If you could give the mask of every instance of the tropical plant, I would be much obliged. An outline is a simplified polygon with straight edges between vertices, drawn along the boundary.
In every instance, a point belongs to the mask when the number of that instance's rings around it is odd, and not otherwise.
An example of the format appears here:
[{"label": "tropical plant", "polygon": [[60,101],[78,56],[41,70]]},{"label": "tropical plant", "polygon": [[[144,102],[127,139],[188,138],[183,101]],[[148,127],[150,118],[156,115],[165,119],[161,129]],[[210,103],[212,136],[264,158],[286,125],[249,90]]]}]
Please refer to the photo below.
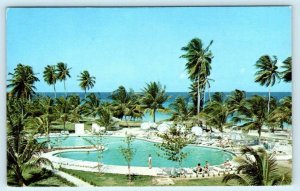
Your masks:
[{"label": "tropical plant", "polygon": [[273,60],[270,56],[266,55],[262,55],[256,63],[255,65],[258,70],[255,74],[255,82],[261,83],[259,84],[263,86],[269,87],[268,106],[267,104],[268,112],[269,114],[270,110],[270,106],[271,92],[270,87],[274,85],[276,81],[276,79],[280,79],[279,73],[278,71],[278,67],[276,66],[277,62],[277,57],[275,56],[273,56]]},{"label": "tropical plant", "polygon": [[133,160],[136,150],[132,147],[132,143],[133,143],[135,137],[131,135],[127,135],[125,138],[124,142],[126,146],[122,146],[120,147],[120,151],[125,160],[127,164],[128,170],[128,181],[130,182],[132,181],[131,174],[131,161]]},{"label": "tropical plant", "polygon": [[25,98],[30,100],[30,99],[35,93],[36,86],[35,88],[34,83],[40,80],[36,77],[36,75],[33,71],[32,67],[27,65],[20,64],[19,63],[15,69],[14,68],[14,73],[9,73],[10,76],[12,76],[12,78],[8,80],[9,84],[8,83],[7,88],[11,88],[10,94],[19,98]]},{"label": "tropical plant", "polygon": [[[71,99],[72,96],[69,97],[65,98],[64,97],[60,97],[56,99],[56,108],[59,114],[59,119],[63,124],[63,128],[65,132],[66,129],[66,123],[69,122],[79,122],[80,118],[81,120],[80,105],[78,105],[78,102]],[[78,99],[79,98],[75,98],[73,99]]]},{"label": "tropical plant", "polygon": [[172,116],[170,120],[179,121],[181,122],[186,121],[191,117],[192,117],[192,111],[188,104],[188,100],[181,96],[180,96],[176,98],[173,103],[170,104],[170,111],[171,109]]},{"label": "tropical plant", "polygon": [[[281,176],[277,174],[277,165],[276,160],[273,154],[268,154],[264,149],[260,148],[256,150],[252,148],[248,147],[243,147],[241,150],[242,156],[237,157],[235,160],[238,164],[237,171],[238,174],[228,174],[224,176],[222,182],[227,183],[228,181],[235,180],[241,185],[254,186],[263,186],[278,185],[284,183],[291,183],[291,179],[287,180],[287,174]],[[244,174],[239,174],[242,172]]]},{"label": "tropical plant", "polygon": [[37,100],[38,104],[37,102],[36,108],[32,109],[34,110],[34,114],[36,121],[37,126],[40,130],[40,132],[45,133],[47,138],[47,140],[48,148],[52,148],[50,146],[50,136],[49,136],[52,125],[52,122],[56,120],[58,117],[57,113],[58,114],[56,110],[54,101],[52,98],[48,97],[43,97]]},{"label": "tropical plant", "polygon": [[84,103],[82,107],[83,113],[84,114],[88,116],[97,117],[97,115],[99,112],[101,108],[101,102],[97,95],[95,93],[91,93],[84,99]]},{"label": "tropical plant", "polygon": [[112,99],[112,103],[114,116],[121,119],[124,117],[126,118],[127,113],[128,114],[130,106],[131,97],[134,93],[133,91],[129,92],[127,92],[124,86],[119,86],[117,90],[113,91],[110,97]]},{"label": "tropical plant", "polygon": [[98,173],[100,174],[102,173],[102,169],[103,165],[102,164],[103,154],[104,148],[105,150],[103,143],[103,138],[104,132],[100,131],[95,131],[97,132],[93,132],[93,135],[95,135],[88,138],[84,138],[86,137],[82,138],[89,143],[96,149],[96,153]]},{"label": "tropical plant", "polygon": [[43,74],[44,80],[47,84],[52,85],[53,85],[54,89],[55,99],[56,97],[56,89],[55,85],[57,80],[57,70],[55,65],[47,65],[44,70]]},{"label": "tropical plant", "polygon": [[112,117],[112,113],[108,106],[104,106],[104,104],[99,111],[98,115],[99,117],[100,118],[95,120],[97,121],[95,121],[98,125],[103,126],[104,126],[107,131],[113,130],[113,129],[117,123],[118,122],[114,121]]},{"label": "tropical plant", "polygon": [[166,90],[166,87],[162,87],[160,83],[152,82],[148,83],[150,84],[146,84],[146,86],[143,90],[143,96],[141,99],[141,103],[144,108],[145,108],[145,112],[149,112],[153,117],[153,122],[155,122],[155,117],[156,111],[163,112],[167,111],[163,104],[165,102],[170,98],[166,93],[165,88]]},{"label": "tropical plant", "polygon": [[284,66],[283,64],[282,68],[285,70],[281,72],[281,76],[284,81],[287,82],[291,82],[292,80],[292,59],[293,58],[289,57],[283,61]]},{"label": "tropical plant", "polygon": [[199,115],[205,119],[206,123],[206,125],[212,126],[216,128],[222,133],[223,133],[224,128],[226,128],[232,126],[232,123],[228,121],[228,116],[230,115],[230,111],[228,106],[226,102],[224,100],[224,94],[220,93],[221,92],[217,92],[213,94],[212,98],[212,102],[209,102],[203,110]]},{"label": "tropical plant", "polygon": [[292,124],[292,100],[291,96],[289,96],[282,98],[279,102],[279,104],[272,112],[269,117],[268,121],[276,123],[282,130],[284,126],[284,123],[291,124]]},{"label": "tropical plant", "polygon": [[225,99],[225,94],[221,92],[215,92],[212,96],[212,102],[216,102],[223,103]]},{"label": "tropical plant", "polygon": [[197,92],[198,94],[197,85],[198,83],[197,82],[193,82],[193,84],[192,82],[189,88],[190,92],[189,90],[189,96],[191,97],[192,101],[193,104],[191,109],[192,109],[194,115],[198,114],[197,113]]},{"label": "tropical plant", "polygon": [[66,63],[60,62],[58,63],[57,64],[57,78],[59,81],[63,81],[64,83],[65,98],[67,96],[66,87],[66,79],[71,77],[70,72],[71,68],[68,68]]},{"label": "tropical plant", "polygon": [[204,101],[204,99],[203,101],[207,80],[207,78],[210,74],[212,58],[213,58],[211,51],[209,49],[213,42],[214,41],[210,41],[209,45],[205,48],[203,46],[201,39],[197,38],[193,38],[184,48],[183,46],[181,50],[185,51],[185,54],[184,54],[179,57],[184,58],[188,61],[185,65],[187,72],[188,70],[189,77],[193,82],[197,80],[197,112],[198,114],[203,107]]},{"label": "tropical plant", "polygon": [[[235,116],[231,119],[236,123],[238,122],[242,124],[236,126],[243,129],[244,131],[248,131],[252,129],[258,131],[259,139],[260,142],[261,133],[263,125],[267,123],[267,120],[269,115],[267,109],[268,101],[263,97],[256,95],[248,99],[247,99],[243,107],[240,107],[236,116]],[[272,110],[274,109],[274,100],[273,100],[270,105]]]},{"label": "tropical plant", "polygon": [[90,75],[88,71],[84,70],[86,71],[81,72],[78,80],[80,81],[79,87],[80,85],[81,89],[83,89],[85,93],[85,98],[86,96],[86,92],[87,88],[88,90],[94,87],[94,85],[96,82],[95,80],[96,78]]},{"label": "tropical plant", "polygon": [[164,153],[158,153],[159,156],[162,156],[171,161],[178,162],[179,167],[183,166],[182,165],[183,160],[188,156],[188,152],[184,152],[183,149],[189,144],[193,141],[193,138],[189,135],[187,131],[183,131],[179,128],[178,128],[174,126],[168,129],[168,131],[164,133],[159,133],[156,135],[162,139],[162,143],[157,143],[156,146]]},{"label": "tropical plant", "polygon": [[30,182],[25,178],[24,174],[26,170],[35,166],[39,166],[42,164],[44,164],[52,166],[51,162],[48,159],[40,157],[39,155],[41,151],[44,147],[44,143],[38,143],[33,136],[27,132],[25,132],[28,122],[31,117],[28,112],[28,101],[24,98],[20,98],[22,99],[12,97],[8,100],[7,107],[7,129],[8,127],[7,136],[7,165],[8,171],[12,171],[17,184],[17,185],[22,186],[27,186]]},{"label": "tropical plant", "polygon": [[[206,78],[204,81],[204,83],[207,87],[208,93],[208,97],[210,98],[208,98],[211,103],[211,99],[210,90],[211,86],[210,82],[214,82],[215,80],[210,78]],[[204,94],[204,99],[203,99],[205,103],[206,97],[205,99],[206,93],[205,91]]]},{"label": "tropical plant", "polygon": [[228,99],[226,101],[229,109],[232,114],[239,110],[239,108],[241,108],[244,104],[246,97],[246,92],[241,90],[235,89],[228,97]]}]

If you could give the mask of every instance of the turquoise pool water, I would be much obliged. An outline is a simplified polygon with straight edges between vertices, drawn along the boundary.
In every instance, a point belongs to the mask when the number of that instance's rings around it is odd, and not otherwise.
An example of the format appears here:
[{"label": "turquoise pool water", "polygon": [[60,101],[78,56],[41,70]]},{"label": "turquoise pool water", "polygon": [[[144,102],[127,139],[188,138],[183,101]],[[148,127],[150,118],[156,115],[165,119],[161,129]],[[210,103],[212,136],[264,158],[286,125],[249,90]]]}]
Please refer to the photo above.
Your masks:
[{"label": "turquoise pool water", "polygon": [[[203,147],[192,146],[190,145],[183,149],[184,151],[189,153],[187,158],[183,162],[183,167],[195,167],[199,161],[203,166],[207,160],[211,165],[216,165],[221,164],[227,159],[232,159],[233,155],[230,153],[218,149]],[[155,145],[155,143],[137,139],[133,142],[133,147],[135,150],[135,155],[133,159],[131,164],[134,166],[148,166],[148,155],[151,154],[152,155],[153,165],[155,167],[176,167],[177,163],[168,160],[157,154],[163,154]],[[116,137],[103,137],[102,142],[107,149],[103,151],[103,155],[102,162],[108,165],[126,165],[126,162],[120,152],[120,146],[125,146],[124,142],[124,138]],[[65,138],[51,138],[51,142],[52,146],[84,146],[91,145],[91,142],[95,142],[97,140],[92,137],[69,137]],[[73,151],[71,152],[63,152],[57,155],[60,157],[73,159],[77,160],[92,161],[97,161],[97,151],[88,152],[86,151]],[[40,142],[46,139],[39,139]]]}]

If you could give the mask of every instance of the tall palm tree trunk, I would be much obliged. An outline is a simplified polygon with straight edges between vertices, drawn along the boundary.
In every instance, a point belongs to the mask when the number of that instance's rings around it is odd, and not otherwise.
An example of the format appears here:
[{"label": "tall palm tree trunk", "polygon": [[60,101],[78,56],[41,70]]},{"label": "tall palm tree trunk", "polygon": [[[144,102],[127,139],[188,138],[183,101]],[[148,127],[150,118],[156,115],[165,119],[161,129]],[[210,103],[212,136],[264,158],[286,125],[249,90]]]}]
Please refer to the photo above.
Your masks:
[{"label": "tall palm tree trunk", "polygon": [[259,136],[258,141],[259,146],[261,142],[261,129],[263,128],[259,127],[258,132]]},{"label": "tall palm tree trunk", "polygon": [[200,113],[200,73],[198,73],[198,77],[197,92],[197,114]]},{"label": "tall palm tree trunk", "polygon": [[64,81],[64,85],[65,97],[67,97],[66,87],[65,83],[65,79]]},{"label": "tall palm tree trunk", "polygon": [[208,94],[209,100],[211,103],[211,101],[210,88],[208,86]]},{"label": "tall palm tree trunk", "polygon": [[54,90],[55,100],[56,98],[56,91],[55,82],[54,84]]},{"label": "tall palm tree trunk", "polygon": [[155,124],[156,117],[155,119],[156,115],[155,117],[156,109],[155,107],[153,110],[153,121]]},{"label": "tall palm tree trunk", "polygon": [[268,114],[270,110],[270,101],[271,95],[270,86],[269,88],[268,101]]},{"label": "tall palm tree trunk", "polygon": [[205,103],[206,99],[206,84],[204,87],[204,95],[203,93],[204,99],[203,97],[204,101],[203,100],[205,106],[206,101]]}]

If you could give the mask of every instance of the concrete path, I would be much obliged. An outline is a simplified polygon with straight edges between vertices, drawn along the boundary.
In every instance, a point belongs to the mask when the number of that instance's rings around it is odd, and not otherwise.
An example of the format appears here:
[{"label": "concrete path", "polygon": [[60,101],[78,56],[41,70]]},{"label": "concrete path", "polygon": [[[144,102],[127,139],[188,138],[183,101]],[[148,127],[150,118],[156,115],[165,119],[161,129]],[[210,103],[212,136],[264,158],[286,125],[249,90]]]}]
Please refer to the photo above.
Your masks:
[{"label": "concrete path", "polygon": [[55,169],[54,171],[53,169],[53,173],[60,176],[64,178],[75,185],[79,187],[92,187],[94,186],[90,184],[86,182],[85,182],[78,178],[66,173]]}]

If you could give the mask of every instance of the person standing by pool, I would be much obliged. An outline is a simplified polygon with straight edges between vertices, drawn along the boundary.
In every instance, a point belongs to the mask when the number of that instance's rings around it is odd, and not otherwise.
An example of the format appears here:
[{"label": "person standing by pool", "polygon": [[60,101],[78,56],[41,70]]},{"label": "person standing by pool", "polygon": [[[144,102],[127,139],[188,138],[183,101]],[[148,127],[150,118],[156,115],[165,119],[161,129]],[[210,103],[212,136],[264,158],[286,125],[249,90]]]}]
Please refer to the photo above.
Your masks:
[{"label": "person standing by pool", "polygon": [[150,170],[152,167],[152,157],[150,153],[148,159],[148,164]]},{"label": "person standing by pool", "polygon": [[209,171],[209,164],[207,160],[204,168],[205,173],[208,173]]}]

